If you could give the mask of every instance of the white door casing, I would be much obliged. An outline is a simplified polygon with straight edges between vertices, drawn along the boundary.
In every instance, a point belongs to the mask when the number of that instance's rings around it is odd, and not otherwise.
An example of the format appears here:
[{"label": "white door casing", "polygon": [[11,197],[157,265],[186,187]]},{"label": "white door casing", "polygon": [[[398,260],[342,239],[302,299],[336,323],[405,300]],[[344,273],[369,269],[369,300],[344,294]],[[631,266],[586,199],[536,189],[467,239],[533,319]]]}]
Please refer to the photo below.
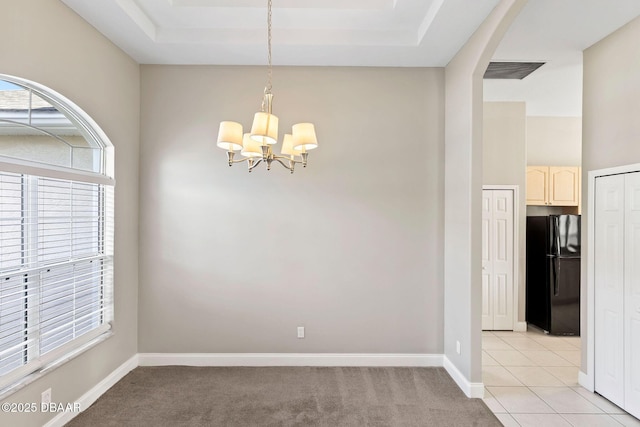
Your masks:
[{"label": "white door casing", "polygon": [[624,334],[624,351],[625,357],[624,376],[626,380],[624,390],[625,402],[624,407],[626,411],[640,418],[640,173],[625,174],[625,239],[624,282],[624,299],[625,303],[624,310],[625,315]]},{"label": "white door casing", "polygon": [[514,277],[515,273],[514,264],[514,190],[493,189],[493,190],[483,190],[483,209],[482,228],[483,240],[482,263],[482,293],[483,297],[482,306],[482,330],[514,330]]},{"label": "white door casing", "polygon": [[597,178],[595,185],[595,231],[594,248],[597,264],[594,271],[595,289],[595,391],[619,406],[624,406],[624,389],[623,316],[624,210],[624,175],[611,175]]},{"label": "white door casing", "polygon": [[482,289],[482,330],[493,330],[493,316],[491,288],[491,282],[492,274],[490,261],[489,261],[491,249],[490,235],[491,233],[491,224],[492,190],[483,190],[482,199]]}]

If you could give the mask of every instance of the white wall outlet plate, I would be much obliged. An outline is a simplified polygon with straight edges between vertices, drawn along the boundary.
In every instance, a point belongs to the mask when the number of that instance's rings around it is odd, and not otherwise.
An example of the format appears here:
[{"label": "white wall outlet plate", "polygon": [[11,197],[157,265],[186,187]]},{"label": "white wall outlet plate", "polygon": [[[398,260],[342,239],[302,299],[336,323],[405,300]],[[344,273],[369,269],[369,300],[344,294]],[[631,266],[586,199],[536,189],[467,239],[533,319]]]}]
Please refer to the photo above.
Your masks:
[{"label": "white wall outlet plate", "polygon": [[301,326],[300,326],[298,327],[297,328],[297,338],[304,338],[305,336],[305,328]]},{"label": "white wall outlet plate", "polygon": [[459,356],[461,353],[461,346],[460,341],[456,341],[456,351]]},{"label": "white wall outlet plate", "polygon": [[52,400],[52,392],[51,388],[48,389],[42,392],[41,397],[41,404],[46,405],[50,404]]}]

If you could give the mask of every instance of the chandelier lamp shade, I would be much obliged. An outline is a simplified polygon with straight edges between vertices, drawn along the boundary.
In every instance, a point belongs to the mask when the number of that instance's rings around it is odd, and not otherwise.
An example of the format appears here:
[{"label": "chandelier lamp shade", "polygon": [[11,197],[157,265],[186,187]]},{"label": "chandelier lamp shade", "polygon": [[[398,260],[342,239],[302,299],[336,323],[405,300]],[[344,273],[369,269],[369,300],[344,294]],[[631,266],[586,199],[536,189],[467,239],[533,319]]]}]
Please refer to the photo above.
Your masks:
[{"label": "chandelier lamp shade", "polygon": [[[272,113],[273,98],[272,89],[272,0],[268,0],[267,8],[268,52],[268,81],[264,91],[261,110],[255,114],[250,132],[245,133],[241,124],[234,121],[221,121],[217,141],[218,147],[227,151],[228,161],[229,166],[247,160],[249,173],[262,162],[266,165],[267,170],[271,170],[271,164],[276,161],[293,173],[295,165],[300,163],[306,168],[308,160],[308,151],[318,147],[314,124],[310,123],[293,124],[291,133],[284,134],[280,155],[274,154],[274,148],[278,142],[278,128],[279,118]],[[244,158],[235,160],[236,151],[239,151]]]}]

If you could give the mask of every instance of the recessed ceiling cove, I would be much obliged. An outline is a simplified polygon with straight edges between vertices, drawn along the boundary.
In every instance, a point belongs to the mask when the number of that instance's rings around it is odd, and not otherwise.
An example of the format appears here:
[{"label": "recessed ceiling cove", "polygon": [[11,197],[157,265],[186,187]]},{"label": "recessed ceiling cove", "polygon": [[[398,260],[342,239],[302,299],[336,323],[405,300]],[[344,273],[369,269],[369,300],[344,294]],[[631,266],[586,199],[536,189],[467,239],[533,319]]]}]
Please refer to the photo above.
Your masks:
[{"label": "recessed ceiling cove", "polygon": [[[273,65],[393,66],[445,66],[495,7],[499,0],[273,0]],[[196,64],[265,65],[266,0],[61,0],[141,64]]]}]

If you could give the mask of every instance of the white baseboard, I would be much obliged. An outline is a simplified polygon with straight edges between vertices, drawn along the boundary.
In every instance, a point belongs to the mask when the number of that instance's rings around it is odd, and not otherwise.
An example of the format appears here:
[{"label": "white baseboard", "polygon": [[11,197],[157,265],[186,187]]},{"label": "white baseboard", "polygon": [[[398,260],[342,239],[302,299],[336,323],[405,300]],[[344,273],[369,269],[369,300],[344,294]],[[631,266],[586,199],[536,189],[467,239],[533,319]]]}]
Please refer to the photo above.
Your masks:
[{"label": "white baseboard", "polygon": [[139,353],[139,366],[167,366],[171,365],[192,366],[242,366],[257,367],[280,366],[337,366],[352,367],[365,366],[372,367],[376,366],[383,367],[443,367],[443,355],[439,354],[360,354],[322,353],[318,354],[306,353],[159,353]]},{"label": "white baseboard", "polygon": [[521,322],[519,321],[515,323],[513,331],[518,332],[526,332],[527,330],[527,322]]},{"label": "white baseboard", "polygon": [[469,382],[466,378],[448,358],[443,354],[443,366],[459,387],[463,391],[467,397],[472,398],[484,398],[484,383],[473,383]]},{"label": "white baseboard", "polygon": [[[96,401],[99,397],[107,391],[127,374],[139,365],[138,355],[136,354],[117,368],[110,374],[78,399],[77,401],[80,405],[81,412],[83,411]],[[46,427],[61,427],[73,419],[79,413],[71,412],[61,412],[43,426]]]}]

